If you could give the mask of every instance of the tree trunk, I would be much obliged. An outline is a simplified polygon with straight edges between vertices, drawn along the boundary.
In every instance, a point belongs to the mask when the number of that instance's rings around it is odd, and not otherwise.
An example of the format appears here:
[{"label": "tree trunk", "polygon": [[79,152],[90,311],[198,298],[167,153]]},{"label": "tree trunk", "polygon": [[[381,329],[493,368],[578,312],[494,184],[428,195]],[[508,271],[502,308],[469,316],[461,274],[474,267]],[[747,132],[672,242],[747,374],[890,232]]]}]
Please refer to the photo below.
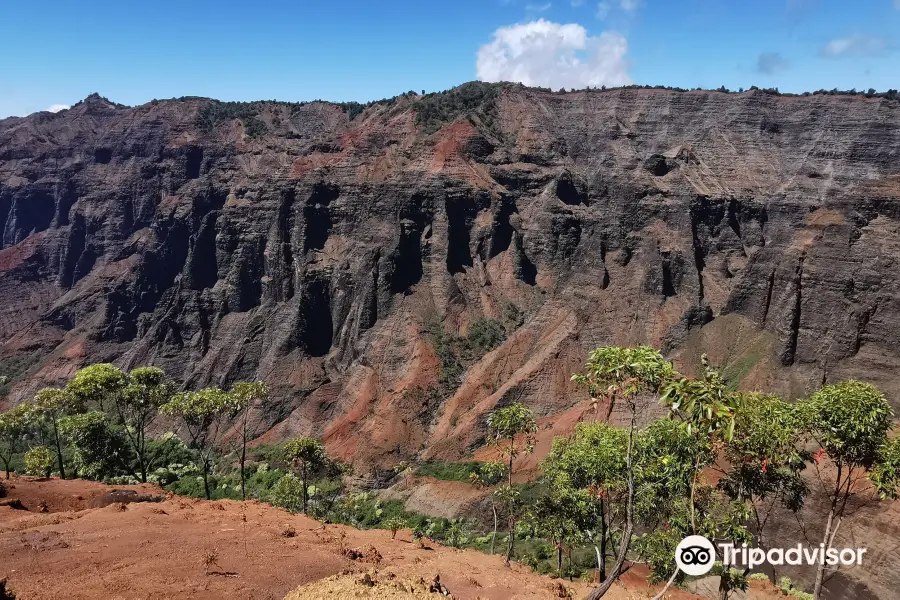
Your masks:
[{"label": "tree trunk", "polygon": [[661,600],[672,584],[677,576],[679,571],[679,567],[676,567],[672,575],[663,588],[656,596],[654,596],[652,600]]},{"label": "tree trunk", "polygon": [[63,456],[62,452],[60,436],[58,429],[57,422],[54,420],[53,424],[55,443],[57,451],[58,465],[61,479],[66,479],[64,468]]},{"label": "tree trunk", "polygon": [[302,499],[303,509],[303,514],[307,514],[308,502],[307,474],[306,464],[303,464],[301,468]]},{"label": "tree trunk", "polygon": [[601,532],[600,549],[598,559],[599,581],[604,581],[606,577],[606,562],[608,538],[608,528],[606,518],[605,500],[601,498]]},{"label": "tree trunk", "polygon": [[562,577],[562,548],[561,544],[557,544],[557,577]]},{"label": "tree trunk", "polygon": [[511,516],[509,519],[509,533],[508,546],[506,556],[505,565],[509,568],[514,549],[515,525],[515,519]]},{"label": "tree trunk", "polygon": [[241,486],[241,490],[242,500],[246,500],[246,473],[245,469],[246,459],[246,440],[244,440],[242,444],[242,450],[240,460]]},{"label": "tree trunk", "polygon": [[209,460],[204,458],[203,463],[203,475],[204,489],[205,495],[207,500],[211,500],[211,491],[210,491],[208,478],[209,474]]},{"label": "tree trunk", "polygon": [[[509,537],[505,565],[509,568],[514,549],[515,525],[515,520],[513,512],[514,509],[512,500],[510,500],[508,508],[509,512]],[[509,464],[508,473],[508,485],[511,493],[512,487],[512,478],[514,454],[514,438],[510,438]]]},{"label": "tree trunk", "polygon": [[[494,551],[498,527],[498,516],[495,503],[492,496],[491,504],[492,502],[492,508],[494,523],[490,549],[490,554],[493,555]],[[7,475],[8,477],[8,470]]]},{"label": "tree trunk", "polygon": [[[838,463],[835,489],[831,499],[831,503],[823,540],[825,553],[830,548],[833,535],[832,532],[841,487],[841,481],[843,466]],[[823,557],[817,567],[816,576],[813,593],[814,600],[820,600],[822,588],[824,581],[825,562]]]},{"label": "tree trunk", "polygon": [[[815,583],[813,593],[814,600],[819,600],[821,597],[821,592],[824,580],[824,575],[825,565],[823,559],[817,567]],[[831,507],[827,521],[823,541],[825,545],[824,552],[828,550],[830,546],[829,542],[835,514],[834,506]]]},{"label": "tree trunk", "polygon": [[605,595],[619,577],[624,564],[633,534],[634,526],[634,494],[635,496],[633,465],[633,438],[635,426],[635,410],[632,406],[631,421],[626,458],[627,484],[626,522],[616,560],[611,573],[587,598],[587,600],[597,600]]}]

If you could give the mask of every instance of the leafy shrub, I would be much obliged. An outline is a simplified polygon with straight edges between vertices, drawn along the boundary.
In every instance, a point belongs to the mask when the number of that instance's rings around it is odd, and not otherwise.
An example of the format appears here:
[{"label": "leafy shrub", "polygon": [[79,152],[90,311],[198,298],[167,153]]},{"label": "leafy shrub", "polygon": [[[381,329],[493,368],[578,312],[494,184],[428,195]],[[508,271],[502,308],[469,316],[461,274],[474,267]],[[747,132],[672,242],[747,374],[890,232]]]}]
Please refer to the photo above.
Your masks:
[{"label": "leafy shrub", "polygon": [[491,121],[496,113],[496,99],[501,85],[476,81],[467,83],[445,92],[428,95],[415,103],[414,108],[416,115],[416,124],[428,134],[434,133],[445,124],[453,121],[462,116],[476,112],[484,117],[486,121]]},{"label": "leafy shrub", "polygon": [[491,319],[478,319],[470,327],[467,335],[467,339],[472,350],[484,354],[501,345],[506,337],[506,332],[502,324],[498,321]]},{"label": "leafy shrub", "polygon": [[416,471],[417,475],[431,477],[438,480],[468,482],[470,474],[478,470],[481,464],[480,462],[452,462],[430,461],[420,464]]},{"label": "leafy shrub", "polygon": [[38,446],[25,453],[24,459],[25,469],[26,473],[33,476],[40,476],[48,478],[51,476],[53,466],[56,456],[55,452],[46,446]]},{"label": "leafy shrub", "polygon": [[445,330],[442,323],[432,321],[426,325],[433,348],[440,363],[441,372],[439,378],[440,390],[443,395],[450,395],[458,388],[468,367],[483,357],[486,353],[500,345],[506,339],[506,330],[498,320],[481,318],[472,323],[465,337],[455,335]]},{"label": "leafy shrub", "polygon": [[792,580],[788,577],[784,576],[778,579],[778,586],[786,595],[802,600],[813,600],[813,595],[794,587]]},{"label": "leafy shrub", "polygon": [[69,441],[73,451],[73,464],[80,475],[88,479],[101,480],[106,477],[121,475],[128,471],[128,466],[134,458],[122,431],[112,428],[105,414],[97,410],[86,413],[69,416],[60,420],[60,430]]},{"label": "leafy shrub", "polygon": [[290,473],[279,479],[269,494],[269,501],[275,506],[286,509],[291,512],[300,512],[303,508],[303,485],[299,478]]},{"label": "leafy shrub", "polygon": [[386,529],[390,530],[392,535],[393,540],[395,538],[398,531],[406,526],[405,520],[399,517],[393,517],[385,521],[384,525]]}]

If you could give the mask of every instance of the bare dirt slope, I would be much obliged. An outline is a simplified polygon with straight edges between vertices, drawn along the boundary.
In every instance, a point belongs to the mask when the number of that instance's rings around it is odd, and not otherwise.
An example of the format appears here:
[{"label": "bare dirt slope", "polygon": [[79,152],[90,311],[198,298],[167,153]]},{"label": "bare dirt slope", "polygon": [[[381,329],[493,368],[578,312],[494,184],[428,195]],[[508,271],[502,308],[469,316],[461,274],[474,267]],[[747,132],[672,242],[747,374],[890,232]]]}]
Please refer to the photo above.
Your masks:
[{"label": "bare dirt slope", "polygon": [[[472,551],[458,551],[429,542],[424,550],[412,542],[408,531],[401,531],[395,540],[384,530],[361,531],[342,526],[327,525],[256,502],[202,501],[174,497],[158,503],[112,504],[103,508],[82,508],[86,499],[98,497],[110,491],[105,485],[82,481],[38,481],[21,477],[12,479],[8,499],[20,499],[26,507],[38,506],[45,498],[53,511],[69,506],[77,510],[40,513],[0,506],[0,578],[8,576],[10,588],[24,600],[71,598],[227,598],[280,599],[297,587],[339,576],[312,586],[292,598],[312,598],[329,592],[332,598],[352,597],[339,590],[373,591],[355,583],[368,571],[379,581],[433,582],[436,575],[455,598],[526,599],[556,598],[560,583],[582,597],[588,589],[584,583],[552,580],[515,564],[507,570],[501,558]],[[609,597],[613,600],[646,598],[647,587],[637,579],[633,589],[615,588]],[[352,561],[341,548],[358,550],[364,556]],[[691,598],[678,591],[672,598]],[[155,491],[147,485],[141,492]],[[204,562],[210,558],[209,573]]]}]

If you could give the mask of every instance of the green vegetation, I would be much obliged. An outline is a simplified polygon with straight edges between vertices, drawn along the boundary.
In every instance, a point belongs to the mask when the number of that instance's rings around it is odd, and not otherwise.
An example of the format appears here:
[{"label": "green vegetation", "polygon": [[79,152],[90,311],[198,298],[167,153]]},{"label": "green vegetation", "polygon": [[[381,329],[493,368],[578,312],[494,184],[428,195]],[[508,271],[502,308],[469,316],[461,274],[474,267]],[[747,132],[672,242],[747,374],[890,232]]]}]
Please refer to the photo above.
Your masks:
[{"label": "green vegetation", "polygon": [[[825,386],[808,398],[798,402],[797,409],[802,428],[830,459],[836,470],[834,474],[824,473],[816,467],[816,473],[825,490],[830,490],[829,507],[823,541],[826,551],[831,548],[834,541],[834,533],[845,518],[848,502],[862,494],[854,484],[867,475],[882,498],[897,498],[900,475],[897,466],[897,440],[890,442],[887,435],[892,425],[894,416],[893,410],[881,392],[870,384],[851,380]],[[823,586],[825,566],[818,565],[813,597],[819,598]]]},{"label": "green vegetation", "polygon": [[311,476],[324,469],[328,463],[328,459],[324,447],[321,442],[314,438],[307,436],[302,436],[293,439],[286,443],[284,447],[285,454],[295,466],[299,477],[302,513],[306,514],[308,506],[308,488]]},{"label": "green vegetation", "polygon": [[226,102],[214,101],[200,109],[197,119],[197,125],[204,131],[210,132],[221,123],[237,119],[241,120],[247,134],[251,137],[259,137],[267,132],[267,128],[264,123],[257,118],[260,111],[260,103],[254,102]]},{"label": "green vegetation", "polygon": [[0,414],[0,459],[4,463],[5,478],[9,479],[12,462],[14,457],[22,446],[29,429],[30,414],[28,404],[20,404]]},{"label": "green vegetation", "polygon": [[467,462],[457,462],[427,461],[418,465],[415,472],[416,475],[430,477],[435,479],[449,481],[466,482],[470,481],[470,475],[474,472],[478,470],[483,463],[471,461]]},{"label": "green vegetation", "polygon": [[489,439],[508,460],[506,472],[508,482],[492,491],[493,501],[504,506],[508,527],[508,543],[505,564],[509,565],[513,555],[517,524],[522,516],[522,500],[519,491],[512,483],[514,460],[520,454],[533,452],[537,430],[537,425],[530,410],[519,402],[511,405],[497,409],[489,415],[488,421]]},{"label": "green vegetation", "polygon": [[222,437],[229,424],[229,420],[235,416],[236,406],[231,396],[219,388],[206,388],[195,392],[188,392],[176,395],[168,402],[160,407],[160,412],[180,420],[188,435],[188,446],[195,451],[203,479],[206,498],[211,499],[209,479]]},{"label": "green vegetation", "polygon": [[506,338],[506,329],[498,320],[481,318],[471,324],[465,337],[447,332],[442,324],[434,320],[427,324],[427,330],[434,350],[440,362],[439,393],[445,397],[451,395],[459,386],[468,367],[479,360],[488,352],[501,345]]},{"label": "green vegetation", "polygon": [[434,133],[444,125],[464,116],[476,114],[490,126],[496,115],[496,99],[502,84],[487,83],[475,81],[467,83],[441,93],[429,94],[417,101],[413,106],[416,113],[416,124],[428,134]]},{"label": "green vegetation", "polygon": [[55,454],[49,447],[43,446],[36,446],[25,453],[24,458],[25,472],[30,475],[48,478],[52,475],[53,463],[55,459]]},{"label": "green vegetation", "polygon": [[17,353],[9,357],[0,359],[0,373],[4,373],[0,378],[0,395],[4,395],[8,394],[13,384],[19,380],[31,370],[34,366],[38,364],[41,358],[41,353],[34,352],[29,354],[23,353]]}]

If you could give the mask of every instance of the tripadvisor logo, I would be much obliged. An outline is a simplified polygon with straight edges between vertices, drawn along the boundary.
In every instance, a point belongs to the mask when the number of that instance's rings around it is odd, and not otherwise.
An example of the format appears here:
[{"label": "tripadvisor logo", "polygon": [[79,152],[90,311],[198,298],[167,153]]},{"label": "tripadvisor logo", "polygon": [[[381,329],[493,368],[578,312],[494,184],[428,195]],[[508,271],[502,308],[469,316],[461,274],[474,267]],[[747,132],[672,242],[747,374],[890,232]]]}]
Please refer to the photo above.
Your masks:
[{"label": "tripadvisor logo", "polygon": [[685,538],[677,545],[675,552],[675,560],[680,570],[690,576],[698,576],[706,574],[712,569],[715,560],[716,552],[713,542],[702,536],[693,535]]},{"label": "tripadvisor logo", "polygon": [[[749,547],[745,544],[738,547],[731,543],[719,544],[723,559],[723,563],[732,566],[743,566],[750,569],[765,564],[774,566],[793,565],[861,565],[863,555],[868,551],[864,548],[832,548],[826,549],[824,544],[814,547],[805,547],[801,544],[788,548],[774,548],[767,550]],[[675,549],[675,560],[680,570],[690,576],[703,576],[712,569],[716,556],[716,546],[705,537],[693,535],[684,538]]]}]

